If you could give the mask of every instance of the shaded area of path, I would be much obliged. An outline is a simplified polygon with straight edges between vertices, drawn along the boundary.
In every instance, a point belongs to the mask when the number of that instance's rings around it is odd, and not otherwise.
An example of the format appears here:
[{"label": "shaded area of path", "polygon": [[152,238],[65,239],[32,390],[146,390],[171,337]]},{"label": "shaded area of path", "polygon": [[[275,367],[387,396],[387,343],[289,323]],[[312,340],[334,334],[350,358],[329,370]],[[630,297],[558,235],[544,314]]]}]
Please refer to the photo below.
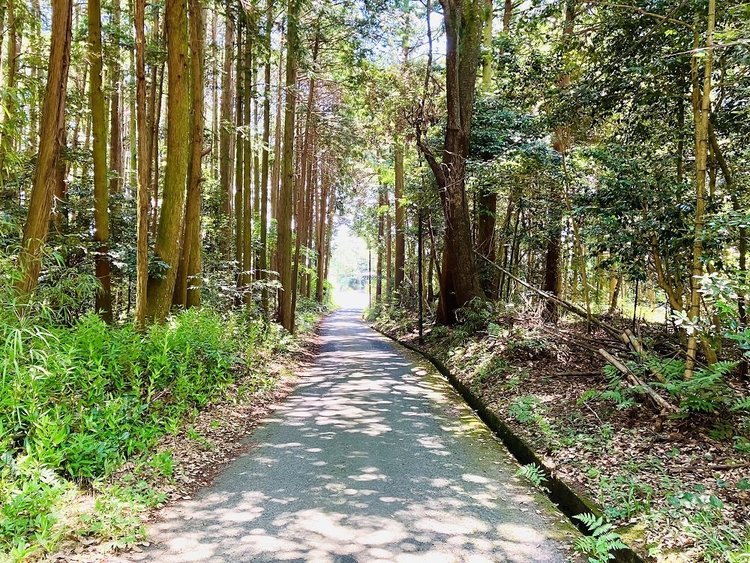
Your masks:
[{"label": "shaded area of path", "polygon": [[425,366],[423,361],[370,329],[360,319],[357,311],[338,311],[323,322],[321,352],[313,367],[303,375],[297,389],[250,438],[250,451],[231,465],[192,500],[169,507],[150,529],[151,549],[130,559],[166,562],[208,561],[431,562],[516,561],[520,562],[565,561],[570,554],[565,545],[577,533],[544,497],[535,493],[515,476],[518,467],[504,448],[439,375]]}]

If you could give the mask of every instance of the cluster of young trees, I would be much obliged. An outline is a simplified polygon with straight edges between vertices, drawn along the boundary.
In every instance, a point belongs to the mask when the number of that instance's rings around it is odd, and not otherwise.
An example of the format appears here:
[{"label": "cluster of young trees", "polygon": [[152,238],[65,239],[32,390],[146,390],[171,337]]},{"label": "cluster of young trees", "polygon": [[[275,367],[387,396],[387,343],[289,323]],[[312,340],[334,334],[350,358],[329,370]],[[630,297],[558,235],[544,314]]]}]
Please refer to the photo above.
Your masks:
[{"label": "cluster of young trees", "polygon": [[[423,251],[408,243],[407,269],[416,281],[419,261],[427,264],[423,290],[412,284],[408,295],[386,293],[381,299],[406,303],[420,292],[429,308],[434,294],[437,321],[445,323],[460,321],[460,308],[477,299],[511,301],[526,289],[516,281],[520,278],[554,297],[580,305],[589,314],[618,310],[623,297],[639,316],[644,308],[664,307],[663,316],[684,338],[687,379],[692,376],[700,353],[708,364],[717,360],[724,336],[738,341],[742,350],[748,350],[746,297],[748,126],[747,7],[737,2],[717,7],[714,1],[615,4],[569,0],[522,5],[442,0],[435,8],[428,3],[411,7],[412,28],[403,31],[407,59],[390,66],[409,69],[397,75],[411,85],[411,96],[401,96],[396,113],[412,126],[405,146],[407,165],[404,197],[396,196],[396,205],[407,204],[406,232],[415,240],[424,231]],[[391,203],[385,194],[362,225],[379,251],[385,278],[391,279]],[[559,302],[547,299],[543,316],[552,323],[558,318]],[[384,168],[394,166],[394,152],[375,156]],[[445,58],[432,53],[438,37],[445,42]],[[436,30],[434,11],[442,12],[443,25]],[[381,181],[394,185],[391,178],[381,174]],[[432,173],[426,178],[424,161]]]},{"label": "cluster of young trees", "polygon": [[[0,126],[0,181],[4,220],[3,245],[6,255],[16,254],[16,287],[20,305],[28,301],[39,284],[54,284],[63,271],[94,272],[98,281],[94,309],[109,323],[132,315],[138,327],[165,320],[173,307],[197,307],[206,291],[212,303],[254,306],[293,332],[296,302],[303,297],[323,302],[330,254],[333,215],[339,195],[348,182],[351,122],[340,81],[357,46],[349,6],[326,2],[202,2],[198,0],[170,0],[164,3],[89,0],[84,4],[55,0],[50,5],[4,0],[0,6],[3,117]],[[19,243],[15,226],[24,225]]]}]

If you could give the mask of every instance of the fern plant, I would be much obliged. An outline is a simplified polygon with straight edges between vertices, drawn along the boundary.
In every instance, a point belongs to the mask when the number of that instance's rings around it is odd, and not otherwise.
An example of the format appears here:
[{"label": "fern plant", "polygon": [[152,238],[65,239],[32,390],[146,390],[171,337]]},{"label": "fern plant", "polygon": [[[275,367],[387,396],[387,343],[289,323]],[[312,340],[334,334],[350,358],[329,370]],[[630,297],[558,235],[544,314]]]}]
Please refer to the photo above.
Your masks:
[{"label": "fern plant", "polygon": [[588,563],[605,563],[614,559],[614,552],[618,550],[627,548],[620,535],[614,531],[614,526],[610,523],[605,522],[603,517],[598,517],[590,513],[585,513],[574,516],[585,525],[591,535],[582,537],[575,542],[575,550],[588,556]]},{"label": "fern plant", "polygon": [[680,377],[672,380],[667,380],[662,386],[672,395],[680,400],[680,414],[685,415],[695,412],[715,413],[723,409],[732,408],[735,401],[736,394],[726,382],[725,377],[736,366],[736,362],[726,361],[721,361],[696,371],[691,379],[685,380]]},{"label": "fern plant", "polygon": [[535,463],[531,463],[521,467],[517,473],[517,475],[521,476],[531,483],[537,488],[544,491],[549,491],[543,484],[547,481],[547,477],[543,469]]}]

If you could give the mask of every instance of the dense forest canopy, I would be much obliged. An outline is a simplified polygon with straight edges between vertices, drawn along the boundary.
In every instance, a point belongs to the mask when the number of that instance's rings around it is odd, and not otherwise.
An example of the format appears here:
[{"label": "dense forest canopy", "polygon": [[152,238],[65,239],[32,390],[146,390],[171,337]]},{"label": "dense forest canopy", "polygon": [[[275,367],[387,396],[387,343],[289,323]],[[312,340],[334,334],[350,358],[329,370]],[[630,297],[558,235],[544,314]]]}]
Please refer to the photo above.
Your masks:
[{"label": "dense forest canopy", "polygon": [[[466,331],[489,330],[506,312],[533,307],[543,323],[552,327],[572,316],[615,337],[630,326],[631,345],[653,384],[645,393],[664,414],[746,412],[750,340],[747,269],[750,177],[750,5],[734,0],[637,0],[628,4],[595,0],[398,0],[244,0],[127,0],[0,0],[0,290],[3,351],[1,402],[12,414],[0,414],[0,445],[12,458],[31,453],[48,425],[61,424],[64,436],[88,422],[64,418],[56,402],[70,390],[57,387],[40,403],[23,395],[40,366],[49,373],[75,372],[75,361],[50,363],[44,343],[96,337],[128,347],[192,322],[213,324],[202,335],[213,343],[223,339],[216,330],[294,333],[302,313],[330,303],[334,284],[370,292],[371,317],[411,318],[419,313],[420,325],[462,325]],[[51,457],[40,460],[69,478],[92,478],[146,446],[147,437],[104,455],[94,465]],[[639,322],[661,327],[669,349],[649,341],[660,359],[645,360]],[[140,396],[149,385],[122,381],[114,385]],[[347,236],[361,238],[366,246],[347,248]],[[135,416],[123,402],[121,416]],[[331,258],[341,257],[331,276]],[[337,225],[350,235],[335,237]],[[102,382],[102,398],[113,392]]]}]

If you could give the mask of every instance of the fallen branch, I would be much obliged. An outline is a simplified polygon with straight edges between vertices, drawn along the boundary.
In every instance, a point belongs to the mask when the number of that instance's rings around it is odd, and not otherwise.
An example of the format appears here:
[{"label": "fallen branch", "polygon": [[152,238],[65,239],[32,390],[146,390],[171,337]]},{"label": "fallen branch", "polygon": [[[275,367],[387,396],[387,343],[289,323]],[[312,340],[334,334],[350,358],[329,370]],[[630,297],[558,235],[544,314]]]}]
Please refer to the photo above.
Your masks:
[{"label": "fallen branch", "polygon": [[569,372],[564,372],[552,373],[548,376],[559,377],[587,377],[602,376],[602,373],[598,371],[585,372],[567,371]]},{"label": "fallen branch", "polygon": [[474,252],[488,263],[521,285],[543,297],[554,302],[564,308],[588,320],[592,323],[604,330],[615,338],[621,340],[621,331],[589,315],[584,309],[536,287],[499,266],[475,250]]},{"label": "fallen branch", "polygon": [[744,462],[746,463],[726,464],[721,464],[709,465],[710,469],[715,470],[724,470],[741,469],[750,467],[750,462]]},{"label": "fallen branch", "polygon": [[676,412],[676,407],[668,402],[654,391],[653,389],[644,382],[631,370],[617,358],[603,349],[598,349],[599,354],[625,376],[632,386],[638,387],[644,391],[659,412]]}]

